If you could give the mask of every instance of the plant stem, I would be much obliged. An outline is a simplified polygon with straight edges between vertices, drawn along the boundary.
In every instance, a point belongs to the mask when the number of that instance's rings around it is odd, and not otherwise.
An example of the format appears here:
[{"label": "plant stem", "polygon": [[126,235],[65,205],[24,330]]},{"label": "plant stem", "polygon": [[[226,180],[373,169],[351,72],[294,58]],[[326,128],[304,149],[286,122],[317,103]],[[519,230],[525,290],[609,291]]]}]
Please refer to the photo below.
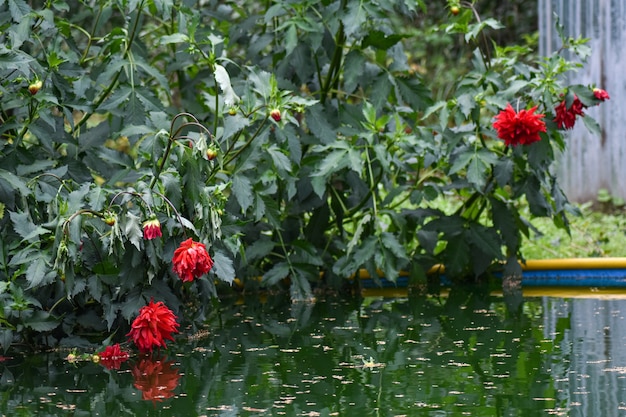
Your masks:
[{"label": "plant stem", "polygon": [[[117,85],[118,80],[124,68],[121,68],[116,74],[108,87],[96,100],[90,111],[86,112],[76,125],[72,128],[70,133],[73,135],[82,127],[109,95]],[[124,60],[129,55],[137,30],[142,10],[144,4],[144,0],[137,6],[136,16],[133,25],[123,57]]]}]

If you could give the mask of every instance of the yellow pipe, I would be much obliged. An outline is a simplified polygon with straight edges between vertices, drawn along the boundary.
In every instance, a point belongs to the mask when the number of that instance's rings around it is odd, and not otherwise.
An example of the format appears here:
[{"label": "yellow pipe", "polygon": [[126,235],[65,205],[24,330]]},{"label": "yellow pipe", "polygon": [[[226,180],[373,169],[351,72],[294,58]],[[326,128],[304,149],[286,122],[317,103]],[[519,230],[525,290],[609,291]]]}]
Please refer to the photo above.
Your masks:
[{"label": "yellow pipe", "polygon": [[565,269],[569,270],[574,269],[613,269],[626,268],[626,257],[609,257],[605,258],[575,258],[555,259],[533,260],[527,260],[525,264],[523,262],[521,267],[525,270],[560,270]]}]

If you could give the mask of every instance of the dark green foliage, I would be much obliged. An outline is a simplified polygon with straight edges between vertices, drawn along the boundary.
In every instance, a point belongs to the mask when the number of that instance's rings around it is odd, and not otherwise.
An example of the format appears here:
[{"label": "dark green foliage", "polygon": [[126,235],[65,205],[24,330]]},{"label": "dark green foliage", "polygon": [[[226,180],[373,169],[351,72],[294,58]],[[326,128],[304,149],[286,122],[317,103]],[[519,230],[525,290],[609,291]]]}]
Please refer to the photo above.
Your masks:
[{"label": "dark green foliage", "polygon": [[[522,47],[499,47],[488,42],[486,36],[502,26],[493,18],[480,19],[465,5],[457,16],[446,15],[439,29],[463,37],[468,65],[445,95],[435,91],[432,79],[440,75],[416,71],[415,42],[424,40],[408,22],[418,20],[427,10],[421,2],[380,1],[377,5],[353,0],[314,2],[204,2],[202,6],[160,0],[119,2],[50,1],[38,10],[21,0],[0,3],[0,229],[0,289],[2,345],[6,350],[11,343],[52,344],[69,335],[101,342],[104,333],[116,331],[120,339],[139,308],[152,298],[164,301],[183,321],[196,325],[206,317],[219,288],[237,280],[247,287],[288,285],[295,301],[311,300],[314,285],[339,285],[362,268],[395,279],[401,269],[420,275],[439,262],[455,280],[478,277],[503,260],[519,256],[520,242],[531,224],[518,211],[526,200],[533,215],[550,217],[565,228],[567,203],[550,169],[555,152],[565,144],[551,119],[562,94],[577,94],[586,105],[597,104],[586,86],[569,89],[557,80],[574,66],[558,56],[528,63],[529,51]],[[550,128],[541,141],[526,147],[505,148],[492,129],[493,116],[509,102],[521,109],[538,105]],[[191,237],[206,244],[216,264],[209,274],[184,284],[172,271],[171,257],[181,241]],[[162,226],[163,238],[144,240],[142,222],[155,217]],[[437,210],[445,197],[456,205],[450,210]],[[584,42],[570,39],[566,44],[580,47]]]}]

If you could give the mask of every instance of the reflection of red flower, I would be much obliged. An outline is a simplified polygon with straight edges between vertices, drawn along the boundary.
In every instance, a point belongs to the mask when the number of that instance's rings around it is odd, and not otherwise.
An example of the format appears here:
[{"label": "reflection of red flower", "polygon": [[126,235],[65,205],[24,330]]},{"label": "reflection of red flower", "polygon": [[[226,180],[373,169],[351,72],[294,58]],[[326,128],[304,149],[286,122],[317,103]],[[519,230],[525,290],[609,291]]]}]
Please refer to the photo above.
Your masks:
[{"label": "reflection of red flower", "polygon": [[102,365],[109,369],[120,369],[121,364],[126,361],[129,357],[129,353],[122,350],[119,344],[114,344],[114,345],[106,347],[104,351],[99,354],[100,362]]},{"label": "reflection of red flower", "polygon": [[149,240],[162,236],[161,225],[159,221],[155,218],[151,218],[143,223],[143,229],[144,239]]},{"label": "reflection of red flower", "polygon": [[179,325],[176,321],[176,317],[172,311],[160,301],[155,304],[152,299],[149,304],[141,308],[138,315],[133,322],[130,331],[126,336],[130,336],[141,352],[152,351],[154,347],[166,347],[166,340],[173,340],[172,333],[178,332]]},{"label": "reflection of red flower", "polygon": [[173,263],[173,269],[183,282],[190,282],[208,272],[213,267],[213,261],[209,255],[204,244],[196,242],[190,238],[180,244],[179,248],[175,250],[172,261]]},{"label": "reflection of red flower", "polygon": [[539,132],[546,132],[546,127],[543,120],[544,114],[535,114],[536,106],[528,110],[523,109],[517,113],[509,103],[507,107],[496,116],[493,125],[497,132],[500,139],[504,140],[507,146],[527,145],[540,140]]},{"label": "reflection of red flower", "polygon": [[595,98],[601,101],[604,101],[609,99],[610,98],[608,92],[602,89],[596,88],[594,88],[593,91]]},{"label": "reflection of red flower", "polygon": [[564,99],[560,104],[556,106],[555,110],[556,116],[554,121],[560,129],[570,129],[574,127],[575,122],[578,115],[583,116],[584,114],[583,110],[584,106],[578,97],[574,96],[574,100],[569,108],[568,108]]},{"label": "reflection of red flower", "polygon": [[142,391],[142,399],[155,402],[170,398],[174,396],[174,391],[178,385],[181,376],[177,368],[172,367],[173,361],[168,361],[164,358],[155,361],[152,358],[146,357],[135,363],[131,370],[134,380],[134,387]]}]

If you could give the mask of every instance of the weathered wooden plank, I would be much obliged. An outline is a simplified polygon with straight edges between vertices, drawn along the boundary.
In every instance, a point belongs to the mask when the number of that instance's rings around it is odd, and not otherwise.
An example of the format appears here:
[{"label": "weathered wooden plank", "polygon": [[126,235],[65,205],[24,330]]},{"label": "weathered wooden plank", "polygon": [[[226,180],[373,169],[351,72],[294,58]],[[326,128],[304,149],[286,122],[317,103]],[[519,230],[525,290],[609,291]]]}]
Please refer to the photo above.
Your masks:
[{"label": "weathered wooden plank", "polygon": [[566,151],[560,157],[557,170],[561,184],[570,200],[581,202],[594,200],[600,188],[608,189],[612,195],[626,198],[626,113],[624,103],[626,99],[626,58],[623,46],[626,40],[626,0],[539,0],[540,53],[544,55],[551,54],[562,46],[555,28],[555,13],[559,18],[567,35],[575,37],[582,36],[590,39],[589,44],[593,52],[581,69],[570,76],[568,83],[594,85],[608,91],[612,99],[599,106],[587,110],[587,114],[595,118],[601,126],[602,132],[600,137],[593,136],[580,120],[572,131],[568,132]]}]

